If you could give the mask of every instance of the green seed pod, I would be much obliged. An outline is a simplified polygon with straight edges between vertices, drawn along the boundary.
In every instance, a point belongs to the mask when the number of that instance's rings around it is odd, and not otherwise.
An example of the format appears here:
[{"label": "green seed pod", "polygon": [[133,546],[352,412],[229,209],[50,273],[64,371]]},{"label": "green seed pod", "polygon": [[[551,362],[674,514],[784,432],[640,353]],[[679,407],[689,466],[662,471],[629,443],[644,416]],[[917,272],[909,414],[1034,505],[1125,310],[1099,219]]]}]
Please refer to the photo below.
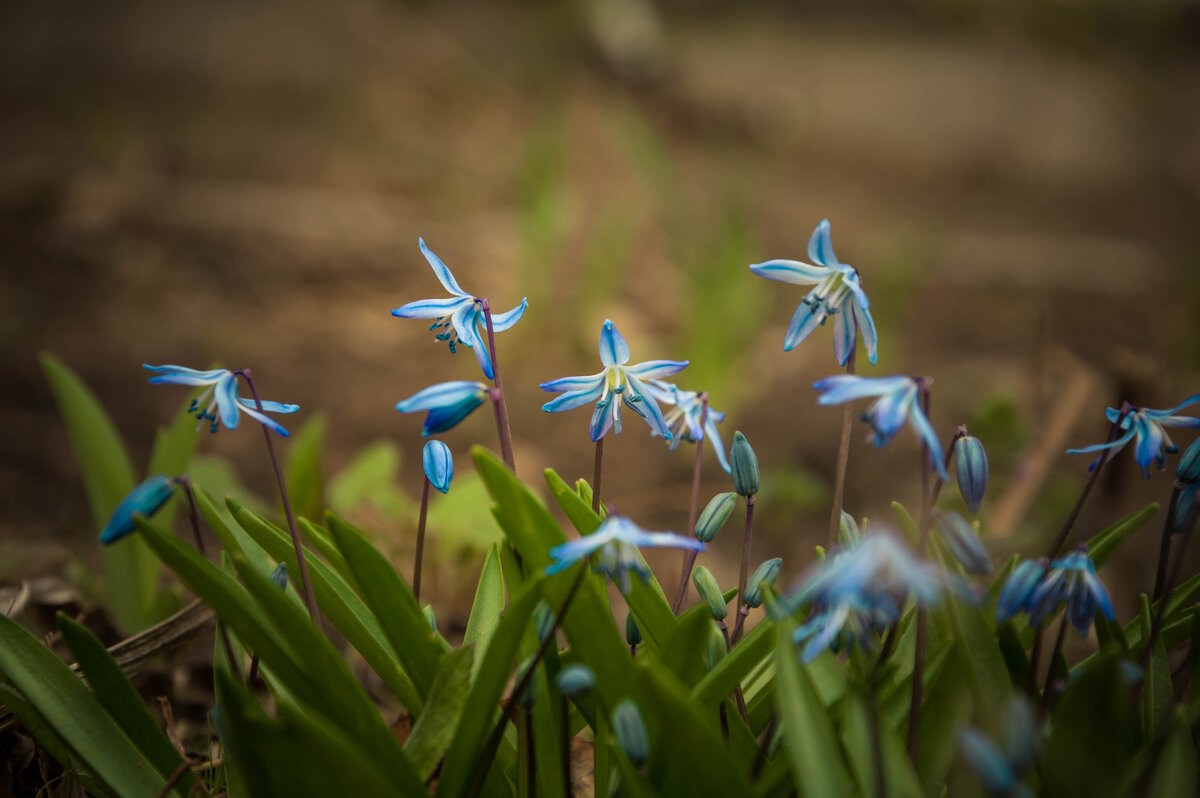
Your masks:
[{"label": "green seed pod", "polygon": [[539,642],[544,642],[546,638],[551,632],[554,627],[555,621],[555,616],[548,603],[543,600],[535,608],[533,614],[537,635]]},{"label": "green seed pod", "polygon": [[631,699],[626,698],[619,703],[613,711],[611,719],[612,728],[621,749],[634,765],[640,767],[646,762],[649,756],[649,747],[646,729],[639,709]]},{"label": "green seed pod", "polygon": [[711,671],[727,655],[727,650],[724,637],[715,625],[710,625],[708,638],[706,642],[705,657],[706,665],[707,669]]},{"label": "green seed pod", "polygon": [[759,607],[763,600],[763,585],[773,585],[780,572],[782,564],[782,558],[774,558],[760,564],[748,580],[745,594],[742,602],[753,608]]},{"label": "green seed pod", "polygon": [[843,510],[841,513],[838,540],[840,545],[844,548],[851,548],[861,540],[861,531],[859,525],[852,515]]},{"label": "green seed pod", "polygon": [[286,590],[288,583],[288,570],[285,562],[279,562],[270,575],[270,580],[274,586],[281,590]]},{"label": "green seed pod", "polygon": [[556,681],[560,691],[565,695],[573,698],[587,692],[593,688],[596,680],[595,675],[591,668],[581,664],[573,664],[565,667],[559,672]]},{"label": "green seed pod", "polygon": [[960,492],[972,515],[977,514],[987,488],[989,472],[986,454],[982,443],[975,437],[964,435],[955,442],[954,455],[957,482]]},{"label": "green seed pod", "polygon": [[427,604],[422,609],[424,616],[432,630],[436,633],[437,632],[436,619],[432,606]]},{"label": "green seed pod", "polygon": [[694,530],[695,537],[701,541],[707,543],[712,541],[730,518],[737,501],[737,493],[728,492],[715,495],[708,503],[699,517]]},{"label": "green seed pod", "polygon": [[625,624],[625,637],[627,645],[631,647],[635,647],[641,644],[643,639],[632,612],[627,612]]},{"label": "green seed pod", "polygon": [[709,570],[702,566],[696,566],[692,572],[692,580],[701,598],[707,602],[714,620],[723,620],[727,614],[726,602],[719,585]]},{"label": "green seed pod", "polygon": [[758,462],[753,449],[744,435],[741,431],[736,431],[734,435],[730,453],[731,473],[736,493],[747,498],[754,495],[758,492],[760,483]]}]

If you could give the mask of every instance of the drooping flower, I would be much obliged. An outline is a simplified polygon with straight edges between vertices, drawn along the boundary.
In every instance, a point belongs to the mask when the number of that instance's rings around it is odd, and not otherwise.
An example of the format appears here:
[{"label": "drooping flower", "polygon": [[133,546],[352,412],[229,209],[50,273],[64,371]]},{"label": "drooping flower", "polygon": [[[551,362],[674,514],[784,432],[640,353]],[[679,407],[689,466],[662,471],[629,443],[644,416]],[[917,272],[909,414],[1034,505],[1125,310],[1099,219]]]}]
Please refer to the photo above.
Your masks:
[{"label": "drooping flower", "polygon": [[[671,407],[665,414],[665,422],[673,436],[669,441],[671,451],[675,450],[681,440],[696,443],[708,437],[722,467],[727,473],[731,470],[721,438],[716,425],[725,419],[725,414],[708,406],[706,411],[700,394],[694,391],[683,391],[673,384],[660,380],[648,380],[647,384],[651,393],[659,403]],[[652,435],[658,435],[657,431],[652,429]]]},{"label": "drooping flower", "polygon": [[405,413],[428,411],[421,434],[426,437],[430,435],[446,431],[454,427],[484,402],[489,390],[485,384],[479,382],[463,381],[453,381],[433,385],[396,404],[396,410]]},{"label": "drooping flower", "polygon": [[627,594],[630,587],[629,571],[636,572],[643,581],[647,582],[651,574],[637,549],[643,547],[671,547],[702,552],[706,547],[704,542],[667,532],[647,532],[624,516],[610,515],[593,533],[554,547],[548,553],[556,561],[547,568],[546,574],[557,573],[599,552],[593,569],[606,574]]},{"label": "drooping flower", "polygon": [[1024,798],[1034,794],[1020,782],[1033,765],[1039,741],[1040,734],[1036,711],[1025,698],[1014,698],[1010,703],[1006,715],[1001,744],[994,742],[974,727],[966,726],[958,731],[958,743],[960,752],[979,778],[988,795],[998,798]]},{"label": "drooping flower", "polygon": [[1159,410],[1127,406],[1127,411],[1122,419],[1122,409],[1106,408],[1106,416],[1110,422],[1116,424],[1120,418],[1119,429],[1126,431],[1114,440],[1077,449],[1069,449],[1068,454],[1080,454],[1107,451],[1091,463],[1089,470],[1095,469],[1105,458],[1111,458],[1132,440],[1136,439],[1135,450],[1135,459],[1141,469],[1143,478],[1149,478],[1149,467],[1153,462],[1161,469],[1165,467],[1165,455],[1177,452],[1178,448],[1166,433],[1165,427],[1180,427],[1200,429],[1200,418],[1174,415],[1179,411],[1200,401],[1200,393],[1187,398],[1174,408]]},{"label": "drooping flower", "polygon": [[151,517],[173,496],[175,480],[161,475],[155,475],[142,482],[120,501],[100,535],[100,541],[104,544],[110,544],[133,532],[136,527],[134,520],[135,515]]},{"label": "drooping flower", "polygon": [[1020,612],[1029,612],[1030,600],[1046,571],[1047,563],[1043,560],[1027,560],[1019,564],[1009,576],[999,596],[996,609],[996,622],[1004,622]]},{"label": "drooping flower", "polygon": [[[218,421],[231,430],[236,428],[240,420],[240,413],[244,412],[281,436],[288,437],[288,431],[277,422],[258,410],[258,405],[255,400],[239,396],[237,392],[237,375],[232,370],[220,369],[201,371],[174,365],[152,366],[144,363],[142,367],[157,374],[149,379],[150,384],[175,384],[191,386],[209,386],[202,394],[191,402],[188,412],[195,413],[198,420],[211,422],[210,431],[214,433],[218,430]],[[262,411],[288,414],[298,412],[299,405],[262,400]]]},{"label": "drooping flower", "polygon": [[[452,353],[456,351],[456,344],[460,342],[472,349],[483,372],[490,380],[494,378],[488,345],[484,315],[475,296],[463,291],[446,265],[419,238],[419,247],[441,284],[452,296],[442,299],[416,300],[391,311],[392,316],[435,320],[430,331],[437,331],[435,339],[447,342]],[[492,314],[493,331],[498,332],[509,329],[520,319],[527,307],[527,297],[519,306],[503,313]]]},{"label": "drooping flower", "polygon": [[599,339],[599,353],[604,369],[598,374],[563,378],[540,384],[543,391],[563,393],[541,407],[546,412],[562,412],[596,401],[590,427],[591,440],[598,441],[612,428],[617,435],[621,432],[621,404],[647,421],[653,432],[669,440],[674,438],[651,390],[644,380],[659,379],[679,372],[688,365],[688,361],[655,360],[627,366],[631,356],[628,345],[610,320],[605,320]]},{"label": "drooping flower", "polygon": [[828,220],[822,220],[815,229],[808,244],[808,255],[815,265],[793,260],[772,260],[750,266],[751,271],[765,278],[800,285],[817,285],[803,299],[791,320],[784,341],[784,351],[790,351],[832,315],[835,319],[834,337],[835,355],[839,364],[845,366],[855,345],[857,332],[860,327],[871,365],[877,363],[877,332],[869,311],[869,302],[856,269],[839,261],[833,251]]},{"label": "drooping flower", "polygon": [[944,483],[950,481],[942,461],[940,441],[921,408],[919,398],[924,378],[901,376],[878,378],[868,378],[849,375],[835,375],[816,382],[813,387],[822,393],[818,401],[821,405],[833,405],[868,397],[879,397],[861,417],[874,431],[873,443],[877,446],[884,446],[892,439],[906,420],[928,449],[932,465]]},{"label": "drooping flower", "polygon": [[1082,638],[1086,636],[1097,611],[1102,612],[1109,621],[1115,620],[1115,615],[1108,592],[1097,576],[1094,564],[1084,546],[1063,558],[1052,561],[1050,569],[1034,589],[1028,600],[1029,621],[1032,626],[1039,626],[1055,613],[1062,603],[1066,603],[1067,618]]}]

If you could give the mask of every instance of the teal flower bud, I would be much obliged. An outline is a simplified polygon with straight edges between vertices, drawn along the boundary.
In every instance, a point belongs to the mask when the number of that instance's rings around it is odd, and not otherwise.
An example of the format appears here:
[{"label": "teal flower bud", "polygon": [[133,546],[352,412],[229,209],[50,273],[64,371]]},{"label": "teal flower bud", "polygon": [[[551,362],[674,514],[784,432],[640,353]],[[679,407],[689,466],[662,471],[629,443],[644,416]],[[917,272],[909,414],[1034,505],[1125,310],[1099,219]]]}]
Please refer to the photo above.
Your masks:
[{"label": "teal flower bud", "polygon": [[986,548],[980,539],[974,527],[958,514],[953,512],[938,513],[937,524],[942,540],[955,558],[969,574],[984,575],[992,571],[992,564]]},{"label": "teal flower bud", "polygon": [[539,642],[544,642],[546,637],[553,631],[556,619],[554,614],[549,605],[546,601],[541,601],[534,609],[533,614],[537,635]]},{"label": "teal flower bud", "polygon": [[640,767],[646,762],[649,756],[649,745],[646,731],[640,711],[631,699],[626,698],[619,703],[613,711],[611,718],[612,727],[618,743],[624,753],[634,765]]},{"label": "teal flower bud", "polygon": [[286,590],[288,582],[288,570],[285,562],[279,562],[270,575],[270,580],[279,590]]},{"label": "teal flower bud", "polygon": [[558,688],[565,696],[573,698],[582,695],[593,688],[596,680],[594,672],[588,666],[580,664],[574,664],[564,667],[559,673],[556,680]]},{"label": "teal flower bud", "polygon": [[705,659],[707,669],[711,671],[728,654],[724,636],[715,626],[709,625],[709,634],[706,642]]},{"label": "teal flower bud", "polygon": [[423,614],[427,622],[432,630],[437,633],[436,617],[432,605],[427,604],[422,609]]},{"label": "teal flower bud", "polygon": [[157,475],[149,478],[136,487],[120,501],[100,535],[100,541],[104,544],[111,544],[135,530],[134,516],[139,515],[147,517],[153,516],[173,495],[173,480],[161,475]]},{"label": "teal flower bud", "polygon": [[699,517],[694,530],[695,537],[701,541],[707,543],[712,541],[730,518],[737,501],[737,494],[732,492],[717,494],[708,503]]},{"label": "teal flower bud", "polygon": [[856,545],[861,539],[861,531],[859,525],[853,516],[843,510],[840,517],[838,541],[843,548],[851,548]]},{"label": "teal flower bud", "polygon": [[752,574],[747,583],[746,591],[742,602],[753,609],[761,605],[764,597],[763,592],[763,585],[773,585],[781,570],[782,558],[774,558],[760,564]]},{"label": "teal flower bud", "polygon": [[726,602],[719,586],[715,578],[708,569],[702,566],[696,566],[692,572],[692,580],[701,598],[707,602],[714,620],[723,620],[727,614]]},{"label": "teal flower bud", "polygon": [[643,639],[632,612],[627,612],[625,624],[625,637],[627,645],[632,648],[641,644]]},{"label": "teal flower bud", "polygon": [[[517,697],[518,704],[525,708],[529,708],[536,704],[539,696],[538,679],[534,677],[529,679],[524,689]],[[519,666],[515,679],[515,683],[519,684],[524,680],[530,669],[536,666],[533,654]]]},{"label": "teal flower bud", "polygon": [[1177,464],[1176,477],[1178,481],[1187,484],[1194,483],[1200,481],[1200,438],[1197,438],[1185,451]]},{"label": "teal flower bud", "polygon": [[448,446],[439,440],[430,440],[424,445],[422,456],[424,472],[431,485],[443,494],[447,494],[454,472],[452,455]]},{"label": "teal flower bud", "polygon": [[732,479],[737,494],[747,498],[756,494],[759,489],[759,470],[757,458],[749,442],[741,431],[736,431],[733,438],[730,455]]},{"label": "teal flower bud", "polygon": [[985,450],[979,439],[969,435],[964,435],[955,442],[955,462],[957,483],[961,494],[972,515],[977,513],[987,488],[989,471]]}]

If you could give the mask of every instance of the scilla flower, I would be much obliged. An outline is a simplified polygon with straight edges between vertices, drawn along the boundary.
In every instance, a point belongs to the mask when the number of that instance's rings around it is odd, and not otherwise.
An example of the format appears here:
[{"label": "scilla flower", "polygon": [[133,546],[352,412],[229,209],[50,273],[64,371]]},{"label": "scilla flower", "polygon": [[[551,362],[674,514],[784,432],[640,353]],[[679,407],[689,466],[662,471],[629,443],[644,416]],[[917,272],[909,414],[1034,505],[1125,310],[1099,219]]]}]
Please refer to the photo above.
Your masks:
[{"label": "scilla flower", "polygon": [[1135,450],[1135,459],[1141,469],[1143,478],[1149,478],[1149,467],[1154,462],[1161,470],[1165,465],[1165,455],[1179,451],[1165,431],[1165,427],[1200,428],[1200,418],[1174,415],[1179,411],[1200,401],[1200,393],[1188,398],[1174,408],[1161,410],[1133,407],[1121,418],[1122,411],[1111,407],[1106,409],[1106,416],[1114,425],[1120,418],[1120,428],[1124,433],[1112,441],[1076,449],[1067,450],[1069,454],[1079,454],[1108,451],[1092,463],[1089,470],[1094,469],[1106,457],[1111,458],[1130,441],[1136,439]]},{"label": "scilla flower", "polygon": [[822,393],[818,400],[820,405],[833,405],[868,397],[880,397],[861,417],[873,428],[875,446],[884,446],[891,440],[907,420],[929,451],[931,461],[943,482],[950,482],[942,461],[940,441],[921,408],[919,399],[924,379],[905,376],[896,376],[880,378],[867,378],[848,375],[835,375],[816,382],[813,387]]},{"label": "scilla flower", "polygon": [[398,403],[395,409],[404,413],[428,411],[424,424],[422,435],[427,436],[446,431],[454,427],[484,402],[488,395],[489,388],[484,383],[467,381],[452,381],[431,386]]},{"label": "scilla flower", "polygon": [[[659,403],[670,407],[665,416],[665,422],[673,437],[668,441],[671,451],[675,450],[681,440],[696,443],[708,437],[723,469],[728,473],[731,469],[716,424],[724,420],[725,414],[708,406],[706,412],[700,394],[694,391],[683,391],[673,384],[658,380],[650,380],[646,382],[651,393]],[[653,428],[652,435],[659,434]]]},{"label": "scilla flower", "polygon": [[792,350],[831,315],[835,317],[834,339],[835,355],[840,365],[845,366],[855,345],[857,329],[861,328],[871,364],[877,363],[877,332],[869,311],[869,301],[862,288],[857,270],[839,261],[833,251],[828,220],[824,220],[815,228],[808,245],[808,255],[815,265],[793,260],[773,260],[750,265],[751,271],[764,278],[800,285],[817,285],[805,296],[790,322],[784,341],[784,351]]},{"label": "scilla flower", "polygon": [[697,540],[666,532],[647,532],[623,516],[611,515],[593,533],[554,547],[548,553],[556,561],[547,568],[547,574],[557,573],[595,554],[597,558],[593,566],[595,571],[605,573],[627,594],[630,587],[629,571],[636,572],[645,583],[649,580],[650,572],[637,550],[641,547],[670,547],[700,551],[706,548],[705,544]]},{"label": "scilla flower", "polygon": [[543,390],[563,394],[541,407],[546,412],[559,412],[576,408],[591,402],[596,402],[590,426],[591,439],[598,442],[612,428],[617,435],[621,433],[621,410],[622,404],[647,421],[653,432],[669,440],[674,438],[650,388],[643,380],[659,379],[679,372],[688,365],[687,361],[657,360],[626,366],[631,357],[628,345],[610,320],[605,320],[599,339],[599,353],[604,369],[595,375],[562,378],[541,384]]},{"label": "scilla flower", "polygon": [[[486,334],[486,322],[475,296],[462,290],[446,265],[419,238],[419,247],[438,279],[451,296],[443,299],[430,299],[411,302],[391,311],[393,316],[405,318],[434,319],[430,331],[441,330],[434,335],[439,340],[446,341],[452,353],[456,351],[456,343],[460,342],[472,349],[483,372],[490,379],[494,378]],[[519,306],[509,311],[492,315],[492,325],[495,332],[506,330],[514,325],[521,318],[528,304],[526,297]]]},{"label": "scilla flower", "polygon": [[[188,412],[195,413],[198,420],[211,422],[211,433],[218,430],[218,421],[231,430],[237,428],[242,411],[283,437],[289,436],[288,431],[275,421],[259,411],[257,403],[252,399],[241,398],[237,392],[237,374],[227,369],[200,371],[174,365],[154,366],[143,364],[144,368],[157,374],[149,379],[150,384],[175,384],[191,386],[209,386],[202,394],[191,402]],[[299,411],[299,405],[262,400],[261,404],[264,411],[275,413],[293,413]]]},{"label": "scilla flower", "polygon": [[1110,622],[1116,618],[1107,590],[1096,575],[1094,563],[1083,546],[1080,549],[1052,562],[1050,570],[1038,584],[1028,599],[1029,620],[1031,625],[1039,626],[1055,613],[1062,602],[1067,604],[1067,619],[1082,637],[1086,637],[1096,612],[1101,611]]},{"label": "scilla flower", "polygon": [[100,541],[105,544],[110,544],[126,536],[137,528],[134,519],[135,515],[151,517],[173,496],[175,480],[161,475],[157,475],[149,478],[137,486],[120,501],[100,535]]}]

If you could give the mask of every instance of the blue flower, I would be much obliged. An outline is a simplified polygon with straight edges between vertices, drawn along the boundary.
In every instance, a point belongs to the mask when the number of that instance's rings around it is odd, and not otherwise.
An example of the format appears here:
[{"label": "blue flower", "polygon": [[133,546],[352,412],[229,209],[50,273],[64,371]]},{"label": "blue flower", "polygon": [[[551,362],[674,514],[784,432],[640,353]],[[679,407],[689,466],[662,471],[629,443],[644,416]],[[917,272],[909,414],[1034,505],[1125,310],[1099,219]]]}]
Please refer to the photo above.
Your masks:
[{"label": "blue flower", "polygon": [[820,405],[834,405],[866,397],[880,397],[861,417],[873,428],[875,446],[884,446],[892,439],[906,420],[928,449],[931,462],[943,482],[950,482],[942,460],[940,441],[921,408],[919,400],[923,379],[906,376],[896,376],[880,378],[867,378],[850,375],[835,375],[814,383],[813,388],[824,393],[818,399]]},{"label": "blue flower", "polygon": [[596,405],[590,425],[590,437],[597,442],[611,429],[621,434],[621,403],[648,422],[653,432],[669,440],[674,438],[650,388],[643,380],[659,379],[679,372],[688,365],[688,361],[657,360],[626,366],[631,356],[627,344],[610,320],[605,320],[599,340],[599,353],[604,369],[593,375],[563,378],[540,384],[542,390],[564,394],[542,405],[545,412],[558,412],[573,409],[594,401]]},{"label": "blue flower", "polygon": [[703,552],[705,544],[697,540],[666,532],[647,532],[622,515],[610,515],[592,534],[555,546],[548,553],[556,561],[545,570],[547,574],[557,573],[599,552],[594,568],[598,572],[606,573],[626,594],[630,587],[629,571],[636,572],[643,581],[647,582],[651,573],[637,550],[641,547],[671,547]]},{"label": "blue flower", "polygon": [[1021,563],[1013,570],[1000,593],[996,609],[996,620],[1000,623],[1011,618],[1019,612],[1029,612],[1030,599],[1045,573],[1047,565],[1044,560],[1028,560]]},{"label": "blue flower", "polygon": [[432,440],[427,442],[423,448],[423,470],[431,485],[441,493],[446,494],[454,474],[454,469],[452,455],[448,446],[440,441]]},{"label": "blue flower", "polygon": [[[153,366],[143,363],[144,368],[157,374],[149,379],[150,384],[175,384],[193,386],[209,386],[202,394],[191,402],[188,412],[195,413],[198,420],[211,422],[211,432],[215,433],[218,428],[218,421],[231,430],[236,428],[240,420],[240,413],[244,412],[267,427],[284,437],[289,435],[288,431],[275,421],[259,411],[255,400],[239,396],[237,392],[237,374],[227,369],[201,371],[174,365]],[[299,405],[262,400],[262,411],[276,413],[296,413],[299,409]]]},{"label": "blue flower", "polygon": [[1062,558],[1052,562],[1050,570],[1034,589],[1028,600],[1029,623],[1034,626],[1039,626],[1055,613],[1062,602],[1067,604],[1067,618],[1081,636],[1085,638],[1097,611],[1102,612],[1109,621],[1116,619],[1108,592],[1096,575],[1094,563],[1084,547]]},{"label": "blue flower", "polygon": [[164,476],[158,475],[149,478],[136,487],[120,501],[100,535],[100,541],[104,544],[111,544],[135,530],[134,516],[139,515],[147,517],[153,516],[173,495],[174,480]]},{"label": "blue flower", "polygon": [[[448,298],[413,301],[391,311],[393,316],[405,318],[434,319],[430,331],[441,330],[435,334],[435,339],[447,342],[452,353],[456,352],[456,344],[460,342],[472,349],[484,374],[491,380],[494,376],[488,346],[486,323],[481,308],[473,295],[463,291],[446,265],[419,239],[420,249],[444,288],[452,295]],[[528,302],[526,297],[519,306],[509,311],[492,315],[493,331],[498,332],[511,328],[521,317],[526,309]]]},{"label": "blue flower", "polygon": [[1149,478],[1149,467],[1154,462],[1160,469],[1164,467],[1166,454],[1178,452],[1178,448],[1167,435],[1164,427],[1180,427],[1200,429],[1200,418],[1174,415],[1179,411],[1200,401],[1200,393],[1188,398],[1174,408],[1161,410],[1134,407],[1121,419],[1121,410],[1111,407],[1106,409],[1106,417],[1114,424],[1120,419],[1120,428],[1126,432],[1111,442],[1068,450],[1068,454],[1081,454],[1108,450],[1091,464],[1089,470],[1096,468],[1106,457],[1111,458],[1130,441],[1136,439],[1135,458],[1142,471],[1143,478]]},{"label": "blue flower", "polygon": [[[660,380],[648,380],[647,384],[650,392],[660,404],[671,406],[663,418],[673,437],[668,439],[670,450],[674,451],[682,439],[694,443],[708,437],[722,467],[727,473],[732,469],[727,459],[725,449],[716,426],[725,419],[725,414],[708,406],[706,414],[700,393],[692,391],[683,391],[673,384]],[[652,435],[658,435],[657,431],[652,429]],[[701,425],[702,415],[705,421]]]},{"label": "blue flower", "polygon": [[467,381],[453,381],[433,385],[396,404],[396,410],[403,413],[428,411],[424,424],[422,435],[427,436],[449,430],[469,415],[484,402],[490,391],[484,383]]},{"label": "blue flower", "polygon": [[860,278],[856,269],[839,261],[833,251],[828,220],[824,220],[815,228],[808,245],[808,256],[816,265],[793,260],[774,260],[750,265],[751,272],[766,278],[799,285],[817,285],[802,301],[790,322],[784,341],[784,351],[790,351],[831,315],[835,317],[834,341],[836,357],[840,366],[845,366],[855,345],[857,329],[861,328],[871,365],[877,363],[877,332],[869,311],[869,301],[861,286]]}]

